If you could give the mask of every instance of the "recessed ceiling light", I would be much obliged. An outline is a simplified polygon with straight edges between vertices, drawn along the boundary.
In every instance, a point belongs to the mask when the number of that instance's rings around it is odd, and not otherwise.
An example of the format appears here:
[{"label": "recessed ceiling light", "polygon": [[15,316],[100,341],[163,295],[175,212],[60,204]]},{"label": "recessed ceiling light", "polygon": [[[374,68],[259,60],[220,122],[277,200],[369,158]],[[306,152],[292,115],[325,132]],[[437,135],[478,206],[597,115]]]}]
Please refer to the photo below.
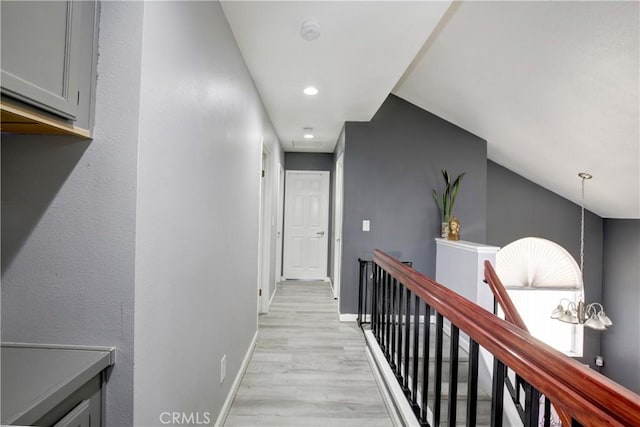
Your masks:
[{"label": "recessed ceiling light", "polygon": [[311,128],[304,128],[304,132],[303,137],[306,139],[313,139],[314,137],[313,133],[313,129]]},{"label": "recessed ceiling light", "polygon": [[306,21],[302,23],[301,30],[301,36],[308,41],[312,41],[320,37],[320,24],[315,21]]},{"label": "recessed ceiling light", "polygon": [[303,90],[304,94],[311,96],[319,94],[318,93],[318,89],[313,86],[308,86],[310,87],[307,87]]}]

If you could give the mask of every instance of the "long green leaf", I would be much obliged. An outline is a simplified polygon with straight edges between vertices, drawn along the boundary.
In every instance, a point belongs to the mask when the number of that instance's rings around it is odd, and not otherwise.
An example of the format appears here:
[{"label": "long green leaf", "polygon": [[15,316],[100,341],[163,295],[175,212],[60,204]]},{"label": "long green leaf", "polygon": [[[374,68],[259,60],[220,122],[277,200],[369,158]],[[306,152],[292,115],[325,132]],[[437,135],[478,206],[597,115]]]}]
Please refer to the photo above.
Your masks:
[{"label": "long green leaf", "polygon": [[450,215],[454,214],[453,213],[453,208],[459,189],[459,187],[462,181],[462,179],[466,173],[461,173],[455,180],[452,187],[453,188],[449,205],[450,211]]},{"label": "long green leaf", "polygon": [[446,170],[442,169],[441,171],[444,179],[445,181],[445,185],[446,185],[445,189],[449,188],[451,184],[450,176]]},{"label": "long green leaf", "polygon": [[442,212],[442,205],[440,201],[439,197],[435,189],[432,190],[433,197],[440,211]]},{"label": "long green leaf", "polygon": [[443,194],[443,221],[447,222],[449,220],[450,210],[449,206],[450,196],[450,186],[447,186]]}]

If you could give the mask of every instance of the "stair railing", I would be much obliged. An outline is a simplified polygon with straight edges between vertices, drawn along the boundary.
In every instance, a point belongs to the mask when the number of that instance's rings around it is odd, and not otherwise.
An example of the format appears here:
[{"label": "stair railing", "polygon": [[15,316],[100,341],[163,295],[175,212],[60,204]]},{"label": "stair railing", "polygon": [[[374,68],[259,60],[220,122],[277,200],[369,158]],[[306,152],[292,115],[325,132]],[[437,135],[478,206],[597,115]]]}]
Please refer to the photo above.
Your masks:
[{"label": "stair railing", "polygon": [[[507,321],[529,333],[529,330],[519,313],[503,284],[489,261],[484,261],[484,271],[485,281],[494,295],[495,302],[502,310]],[[531,399],[536,393],[530,389],[532,386],[525,381],[516,373],[514,385],[505,374],[504,378],[505,383],[522,420],[525,421],[527,413],[533,411],[537,406],[538,402],[533,402]],[[551,423],[551,405],[549,400],[544,396],[544,406],[543,427],[550,427]],[[566,426],[571,425],[571,418],[565,411],[555,408],[562,424]],[[525,402],[523,409],[520,396],[522,389],[525,393]]]},{"label": "stair railing", "polygon": [[[492,314],[470,301],[381,251],[375,249],[373,261],[372,311],[371,322],[372,332],[421,424],[428,425],[429,419],[435,427],[440,425],[443,397],[442,389],[443,333],[445,319],[450,322],[449,377],[447,425],[455,425],[457,416],[458,350],[460,331],[469,336],[469,369],[467,389],[466,425],[476,425],[478,381],[478,351],[480,346],[494,356],[491,426],[501,426],[503,414],[503,387],[504,377],[507,367],[529,384],[529,399],[534,403],[542,394],[561,412],[567,416],[566,425],[579,426],[640,426],[640,397],[630,391],[584,366],[533,337],[525,330]],[[426,326],[432,310],[435,314],[435,352],[433,405],[428,409],[430,327],[419,327],[422,315]],[[524,419],[525,426],[539,426],[538,412],[534,406]],[[428,357],[422,357],[422,370],[419,365],[420,352]]]}]

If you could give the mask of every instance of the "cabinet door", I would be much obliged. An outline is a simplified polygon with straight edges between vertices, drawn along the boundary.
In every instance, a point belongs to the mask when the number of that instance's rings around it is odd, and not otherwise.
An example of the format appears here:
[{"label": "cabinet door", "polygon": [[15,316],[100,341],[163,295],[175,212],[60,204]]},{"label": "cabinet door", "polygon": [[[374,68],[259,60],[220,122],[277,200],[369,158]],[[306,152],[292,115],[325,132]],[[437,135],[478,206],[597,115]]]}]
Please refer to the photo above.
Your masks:
[{"label": "cabinet door", "polygon": [[66,118],[75,120],[79,95],[77,91],[77,65],[78,35],[80,14],[75,9],[79,8],[79,3],[72,1],[10,1],[2,0],[1,5],[1,81],[2,93]]},{"label": "cabinet door", "polygon": [[90,406],[90,400],[84,400],[63,418],[52,427],[91,427]]}]

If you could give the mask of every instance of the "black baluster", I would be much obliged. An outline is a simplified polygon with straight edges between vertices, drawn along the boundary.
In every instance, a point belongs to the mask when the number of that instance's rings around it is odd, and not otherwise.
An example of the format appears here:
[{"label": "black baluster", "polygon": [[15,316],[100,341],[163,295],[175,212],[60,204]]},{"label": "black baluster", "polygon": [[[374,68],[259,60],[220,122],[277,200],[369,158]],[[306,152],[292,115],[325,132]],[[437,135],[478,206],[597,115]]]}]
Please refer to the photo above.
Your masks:
[{"label": "black baluster", "polygon": [[376,338],[378,337],[377,332],[377,323],[378,303],[377,296],[378,292],[377,287],[377,265],[374,263],[372,266],[372,289],[371,320],[371,328],[372,332]]},{"label": "black baluster", "polygon": [[402,317],[404,294],[404,286],[399,282],[399,287],[397,319],[397,347],[396,351],[397,357],[397,364],[396,377],[400,385],[403,386],[402,369],[403,340],[402,331]]},{"label": "black baluster", "polygon": [[436,313],[436,340],[434,376],[435,376],[434,391],[434,404],[433,421],[435,426],[439,426],[440,422],[441,400],[442,362],[443,334],[443,317],[440,313]]},{"label": "black baluster", "polygon": [[417,401],[418,379],[419,374],[418,370],[419,346],[419,339],[420,299],[417,294],[415,296],[414,301],[413,320],[414,318],[413,341],[413,358],[412,382],[411,401],[413,410],[417,417],[420,417],[420,409]]},{"label": "black baluster", "polygon": [[363,266],[362,261],[359,257],[358,259],[359,267],[359,277],[358,300],[357,323],[359,327],[361,325],[361,321],[362,309],[361,305],[363,290]]},{"label": "black baluster", "polygon": [[372,305],[373,287],[373,264],[368,261],[365,261],[365,285],[366,283],[365,292],[366,297],[363,303],[363,310],[364,316],[363,323],[366,323],[366,318],[368,312],[370,314],[369,322],[371,326],[373,319],[373,309]]},{"label": "black baluster", "polygon": [[428,387],[429,365],[430,337],[430,314],[431,310],[429,305],[425,302],[424,306],[425,310],[423,337],[423,353],[422,366],[423,370],[422,381],[422,400],[421,404],[422,408],[421,414],[422,421],[427,421],[428,395]]},{"label": "black baluster", "polygon": [[459,337],[459,331],[458,327],[451,323],[450,350],[449,384],[449,397],[448,420],[448,424],[455,426],[456,422],[457,396],[458,370]]},{"label": "black baluster", "polygon": [[531,427],[538,426],[539,408],[539,401],[540,393],[534,387],[527,383],[525,387],[525,427]]},{"label": "black baluster", "polygon": [[505,365],[494,356],[492,401],[491,410],[491,427],[501,427],[503,419],[503,407],[505,371]]},{"label": "black baluster", "polygon": [[550,427],[551,421],[551,403],[549,399],[545,396],[544,401],[544,422],[543,426],[546,427]]},{"label": "black baluster", "polygon": [[397,366],[399,366],[396,362],[396,355],[397,347],[396,349],[397,338],[396,334],[397,316],[397,309],[396,307],[398,299],[397,292],[398,294],[398,286],[397,281],[394,277],[392,284],[392,290],[391,311],[392,315],[391,322],[391,366],[395,374],[397,371]]},{"label": "black baluster", "polygon": [[374,276],[376,283],[376,302],[377,306],[376,311],[376,336],[380,345],[382,342],[382,311],[383,313],[382,304],[382,289],[381,270],[380,266],[376,265],[376,272]]},{"label": "black baluster", "polygon": [[384,309],[384,320],[383,318],[384,326],[383,336],[384,350],[385,355],[388,361],[389,359],[389,304],[390,300],[389,296],[390,290],[388,277],[388,273],[383,270],[383,275]]},{"label": "black baluster", "polygon": [[409,288],[407,288],[406,291],[404,324],[405,328],[404,335],[405,339],[404,354],[404,360],[403,364],[404,368],[404,384],[403,388],[406,396],[409,396],[409,367],[410,345],[410,322],[411,292]]},{"label": "black baluster", "polygon": [[478,367],[479,345],[474,340],[470,338],[469,361],[467,400],[467,412],[466,425],[472,427],[476,425],[477,411],[478,376]]}]

